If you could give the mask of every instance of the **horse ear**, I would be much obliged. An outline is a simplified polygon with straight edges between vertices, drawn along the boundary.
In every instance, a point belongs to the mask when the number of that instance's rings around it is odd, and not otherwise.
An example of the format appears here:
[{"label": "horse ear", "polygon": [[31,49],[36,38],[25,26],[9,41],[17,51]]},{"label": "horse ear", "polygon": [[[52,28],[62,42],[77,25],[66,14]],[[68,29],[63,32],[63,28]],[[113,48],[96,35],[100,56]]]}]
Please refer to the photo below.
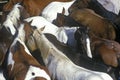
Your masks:
[{"label": "horse ear", "polygon": [[45,29],[45,25],[43,28],[42,26],[39,30],[40,32],[44,30]]},{"label": "horse ear", "polygon": [[32,20],[28,23],[31,24],[33,20]]},{"label": "horse ear", "polygon": [[63,7],[62,13],[64,16],[65,12],[65,8]]}]

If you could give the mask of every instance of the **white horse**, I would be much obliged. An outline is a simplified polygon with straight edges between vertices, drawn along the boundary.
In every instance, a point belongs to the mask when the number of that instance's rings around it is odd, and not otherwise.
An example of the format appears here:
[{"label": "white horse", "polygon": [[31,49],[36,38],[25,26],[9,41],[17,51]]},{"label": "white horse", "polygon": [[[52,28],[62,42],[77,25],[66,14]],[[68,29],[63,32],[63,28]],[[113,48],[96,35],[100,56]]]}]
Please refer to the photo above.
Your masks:
[{"label": "white horse", "polygon": [[[29,17],[29,18],[25,19],[25,21],[27,21],[27,22],[31,22],[31,26],[34,26],[37,27],[38,29],[41,28],[41,26],[43,27],[43,26],[45,26],[45,30],[43,31],[43,33],[49,33],[52,34],[57,37],[56,38],[61,42],[63,42],[63,43],[67,43],[68,37],[67,36],[64,29],[63,28],[60,28],[51,23],[41,16],[34,16],[34,17]],[[32,22],[31,21],[32,21]]]},{"label": "white horse", "polygon": [[33,34],[33,39],[34,37],[35,43],[33,40],[33,44],[34,42],[39,50],[40,48],[41,54],[41,55],[45,64],[48,68],[51,75],[53,79],[54,80],[54,79],[61,80],[114,80],[107,74],[102,72],[92,71],[76,65],[67,57],[64,54],[64,53],[58,50],[44,35],[44,33],[43,35],[40,29],[40,31],[36,30],[35,30]]},{"label": "white horse", "polygon": [[42,16],[50,22],[52,22],[55,18],[56,20],[57,14],[57,13],[61,13],[64,7],[65,11],[65,15],[68,15],[69,14],[68,9],[74,2],[76,0],[73,0],[69,2],[59,2],[55,1],[57,2],[52,2],[46,6],[42,12]]}]

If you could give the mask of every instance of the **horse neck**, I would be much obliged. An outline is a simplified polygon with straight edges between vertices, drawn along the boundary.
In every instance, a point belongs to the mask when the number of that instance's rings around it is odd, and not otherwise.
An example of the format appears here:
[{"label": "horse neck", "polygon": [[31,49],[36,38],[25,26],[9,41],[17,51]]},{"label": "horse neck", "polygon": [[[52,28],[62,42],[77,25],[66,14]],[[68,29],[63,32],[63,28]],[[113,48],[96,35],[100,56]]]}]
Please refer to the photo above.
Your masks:
[{"label": "horse neck", "polygon": [[48,55],[49,50],[53,47],[52,46],[49,42],[44,35],[35,35],[32,37],[34,37],[37,47],[40,49],[42,57],[44,58],[42,59],[46,59],[46,58]]},{"label": "horse neck", "polygon": [[[43,33],[42,35],[36,34],[38,35],[34,35],[34,38],[36,42],[36,44],[40,50],[41,52],[41,54],[45,62],[45,59],[48,59],[47,57],[49,56],[47,55],[51,55],[49,54],[56,56],[54,57],[59,58],[61,56],[64,58],[66,58],[66,56],[57,49],[45,36]],[[55,51],[51,53],[50,51]],[[63,57],[63,56],[64,56],[65,57]]]}]

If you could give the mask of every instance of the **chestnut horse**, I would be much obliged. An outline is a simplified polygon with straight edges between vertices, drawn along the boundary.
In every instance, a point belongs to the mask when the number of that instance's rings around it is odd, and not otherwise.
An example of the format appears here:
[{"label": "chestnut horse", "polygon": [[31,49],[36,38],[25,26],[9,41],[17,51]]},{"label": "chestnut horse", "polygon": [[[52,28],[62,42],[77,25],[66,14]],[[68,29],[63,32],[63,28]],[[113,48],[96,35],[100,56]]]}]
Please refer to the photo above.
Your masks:
[{"label": "chestnut horse", "polygon": [[[44,66],[43,66],[39,63],[37,61],[31,54],[27,47],[26,48],[25,41],[27,40],[27,36],[30,35],[30,31],[31,33],[30,28],[31,30],[30,25],[30,23],[23,22],[25,23],[19,25],[21,26],[18,29],[18,33],[11,45],[7,52],[6,56],[5,57],[4,66],[3,64],[4,70],[4,75],[6,79],[15,80],[13,79],[22,80],[32,80],[30,79],[39,80],[51,80],[48,69]],[[26,30],[28,29],[29,31]]]},{"label": "chestnut horse", "polygon": [[[45,62],[45,64],[48,68],[53,79],[69,80],[81,80],[79,79],[88,80],[92,80],[96,79],[101,80],[114,80],[107,74],[102,72],[92,71],[76,65],[66,56],[65,57],[64,53],[57,49],[44,35],[44,34],[41,33],[41,31],[35,30],[33,34],[33,38],[35,39],[35,43],[37,47],[35,48],[38,48],[41,52],[42,57],[44,62]],[[63,67],[65,63],[66,67]],[[69,74],[66,73],[70,72],[69,73]]]}]

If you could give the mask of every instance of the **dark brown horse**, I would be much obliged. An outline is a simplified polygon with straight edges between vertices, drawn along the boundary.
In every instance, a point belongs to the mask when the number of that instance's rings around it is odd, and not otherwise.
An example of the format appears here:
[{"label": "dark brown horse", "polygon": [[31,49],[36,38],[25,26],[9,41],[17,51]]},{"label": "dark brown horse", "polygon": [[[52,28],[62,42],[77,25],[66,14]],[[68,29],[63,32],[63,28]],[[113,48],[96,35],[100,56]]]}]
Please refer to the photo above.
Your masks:
[{"label": "dark brown horse", "polygon": [[76,0],[71,6],[69,9],[69,12],[71,12],[76,9],[87,8],[94,10],[95,12],[96,13],[103,17],[113,21],[114,23],[114,21],[117,16],[116,14],[107,10],[96,0]]}]

